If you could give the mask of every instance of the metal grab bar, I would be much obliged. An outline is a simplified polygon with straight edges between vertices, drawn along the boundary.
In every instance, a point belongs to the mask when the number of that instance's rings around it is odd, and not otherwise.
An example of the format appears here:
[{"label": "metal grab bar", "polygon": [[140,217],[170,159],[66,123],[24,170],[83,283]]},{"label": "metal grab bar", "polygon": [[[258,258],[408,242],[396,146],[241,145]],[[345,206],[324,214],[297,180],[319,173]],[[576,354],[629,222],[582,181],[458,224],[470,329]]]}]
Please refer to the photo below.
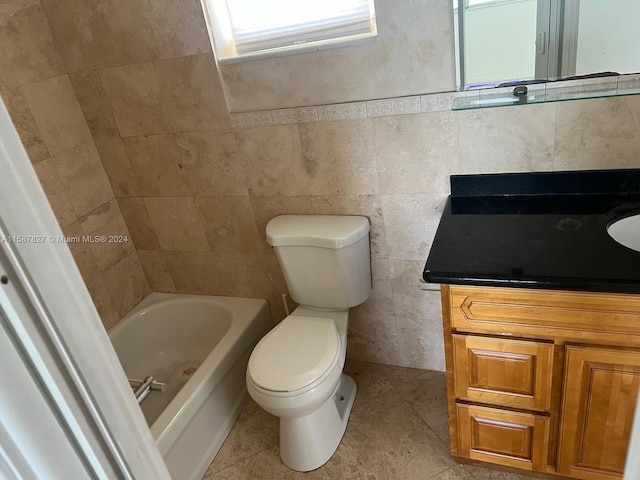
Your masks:
[{"label": "metal grab bar", "polygon": [[128,379],[131,386],[134,390],[134,394],[139,404],[147,397],[152,390],[156,390],[165,391],[166,387],[166,383],[156,382],[153,376],[149,376],[142,380],[132,379]]}]

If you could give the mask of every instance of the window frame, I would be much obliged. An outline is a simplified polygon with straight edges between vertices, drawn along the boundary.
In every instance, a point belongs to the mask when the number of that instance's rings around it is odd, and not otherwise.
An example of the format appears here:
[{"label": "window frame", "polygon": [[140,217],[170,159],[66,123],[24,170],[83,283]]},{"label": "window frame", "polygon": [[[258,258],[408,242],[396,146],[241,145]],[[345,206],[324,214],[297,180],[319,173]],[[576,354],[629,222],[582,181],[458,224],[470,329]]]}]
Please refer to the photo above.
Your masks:
[{"label": "window frame", "polygon": [[378,33],[373,0],[370,0],[371,8],[373,13],[371,21],[371,31],[367,33],[352,34],[339,37],[299,44],[291,45],[244,53],[238,53],[235,46],[233,32],[228,13],[225,0],[201,0],[210,38],[217,63],[221,65],[238,63],[319,51],[365,44],[375,41]]}]

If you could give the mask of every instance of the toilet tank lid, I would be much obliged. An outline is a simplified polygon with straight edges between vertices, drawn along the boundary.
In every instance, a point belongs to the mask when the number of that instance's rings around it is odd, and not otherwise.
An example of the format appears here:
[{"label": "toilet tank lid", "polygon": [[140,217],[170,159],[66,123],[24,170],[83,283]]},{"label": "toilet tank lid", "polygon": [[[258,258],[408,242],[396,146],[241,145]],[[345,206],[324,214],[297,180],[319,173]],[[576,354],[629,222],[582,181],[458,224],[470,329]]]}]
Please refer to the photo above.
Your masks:
[{"label": "toilet tank lid", "polygon": [[268,243],[273,246],[313,246],[336,249],[348,246],[356,242],[368,234],[370,227],[368,218],[363,216],[331,215],[282,215],[272,219],[267,225],[266,232]]}]

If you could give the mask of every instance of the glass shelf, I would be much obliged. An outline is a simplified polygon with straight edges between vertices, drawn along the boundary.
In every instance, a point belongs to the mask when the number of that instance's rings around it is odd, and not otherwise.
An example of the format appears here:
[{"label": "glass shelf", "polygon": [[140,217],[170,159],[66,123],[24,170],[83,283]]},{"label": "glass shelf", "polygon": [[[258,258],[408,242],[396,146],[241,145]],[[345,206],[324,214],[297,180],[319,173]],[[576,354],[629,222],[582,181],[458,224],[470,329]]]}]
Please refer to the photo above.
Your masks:
[{"label": "glass shelf", "polygon": [[640,74],[618,76],[555,82],[527,85],[527,94],[522,96],[514,96],[514,86],[489,89],[482,89],[470,91],[457,92],[453,102],[452,110],[465,110],[557,102],[573,100],[619,96],[640,95]]}]

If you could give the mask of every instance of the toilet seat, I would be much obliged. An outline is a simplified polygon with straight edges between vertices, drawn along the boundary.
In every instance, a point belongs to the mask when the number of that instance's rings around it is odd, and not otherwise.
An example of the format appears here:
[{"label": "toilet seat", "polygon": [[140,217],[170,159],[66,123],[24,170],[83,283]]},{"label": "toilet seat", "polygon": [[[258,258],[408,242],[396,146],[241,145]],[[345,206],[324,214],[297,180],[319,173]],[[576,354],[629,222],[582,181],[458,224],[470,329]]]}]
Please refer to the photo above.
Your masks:
[{"label": "toilet seat", "polygon": [[290,315],[263,338],[254,349],[248,364],[248,373],[254,384],[263,390],[281,394],[299,392],[312,385],[331,372],[339,358],[341,341],[333,319]]}]

